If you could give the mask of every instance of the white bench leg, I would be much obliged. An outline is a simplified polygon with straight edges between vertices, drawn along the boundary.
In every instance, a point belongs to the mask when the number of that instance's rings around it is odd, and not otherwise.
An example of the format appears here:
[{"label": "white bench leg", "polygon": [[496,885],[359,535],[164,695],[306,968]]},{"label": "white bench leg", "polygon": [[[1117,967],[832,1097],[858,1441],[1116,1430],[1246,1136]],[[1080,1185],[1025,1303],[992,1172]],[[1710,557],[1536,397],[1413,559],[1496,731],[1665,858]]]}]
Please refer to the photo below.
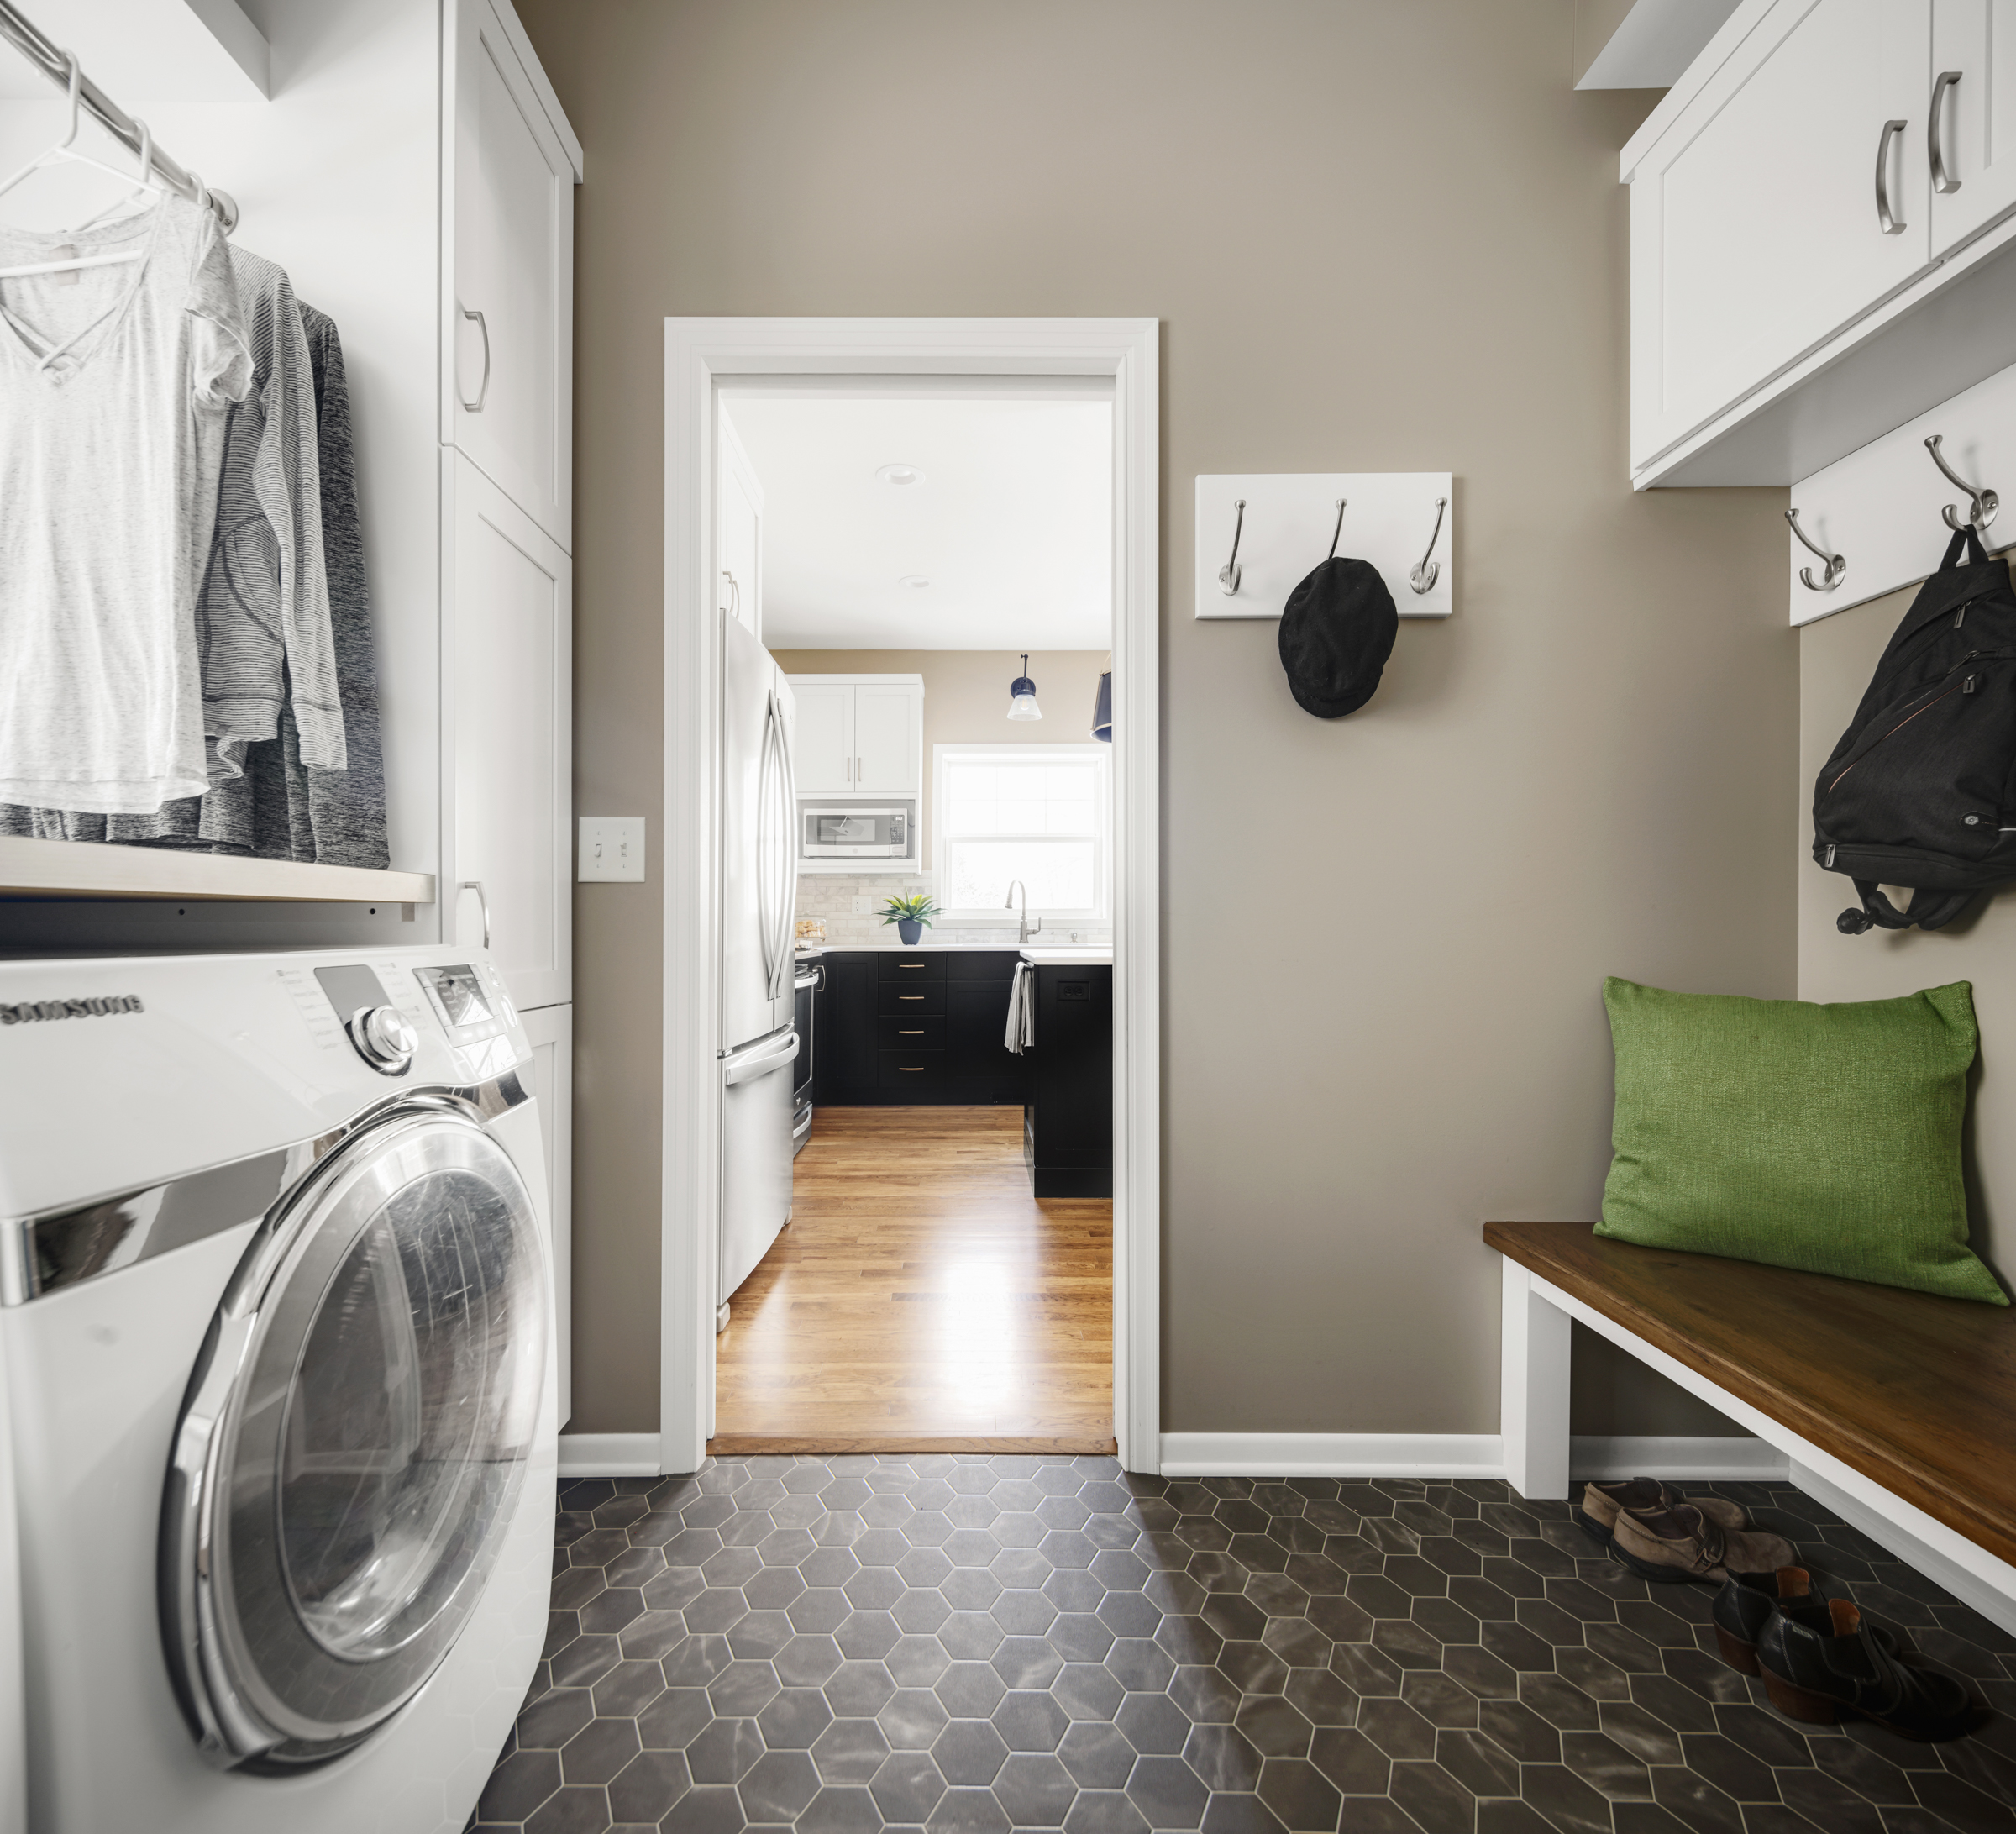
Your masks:
[{"label": "white bench leg", "polygon": [[1530,1499],[1564,1499],[1569,1495],[1570,1316],[1536,1293],[1528,1269],[1507,1257],[1503,1262],[1501,1427],[1507,1479],[1518,1495]]}]

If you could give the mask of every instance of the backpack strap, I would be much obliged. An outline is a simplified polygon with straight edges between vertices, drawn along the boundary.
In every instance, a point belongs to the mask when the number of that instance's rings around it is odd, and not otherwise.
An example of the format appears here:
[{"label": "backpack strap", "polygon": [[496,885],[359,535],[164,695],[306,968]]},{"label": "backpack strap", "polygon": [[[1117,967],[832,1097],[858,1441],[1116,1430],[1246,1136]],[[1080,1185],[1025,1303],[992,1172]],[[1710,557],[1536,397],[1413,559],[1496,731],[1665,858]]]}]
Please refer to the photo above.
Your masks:
[{"label": "backpack strap", "polygon": [[1956,570],[1963,565],[1961,557],[1964,548],[1968,556],[1964,565],[1985,565],[1989,558],[1972,523],[1961,524],[1955,532],[1946,550],[1939,570]]},{"label": "backpack strap", "polygon": [[1898,911],[1877,882],[1857,878],[1853,881],[1861,901],[1861,908],[1845,910],[1837,918],[1837,929],[1847,935],[1861,934],[1876,927],[1900,931],[1914,927],[1928,931],[1941,928],[1961,913],[1976,896],[1972,891],[1955,891],[1932,897],[1921,890],[1914,895],[1907,911]]}]

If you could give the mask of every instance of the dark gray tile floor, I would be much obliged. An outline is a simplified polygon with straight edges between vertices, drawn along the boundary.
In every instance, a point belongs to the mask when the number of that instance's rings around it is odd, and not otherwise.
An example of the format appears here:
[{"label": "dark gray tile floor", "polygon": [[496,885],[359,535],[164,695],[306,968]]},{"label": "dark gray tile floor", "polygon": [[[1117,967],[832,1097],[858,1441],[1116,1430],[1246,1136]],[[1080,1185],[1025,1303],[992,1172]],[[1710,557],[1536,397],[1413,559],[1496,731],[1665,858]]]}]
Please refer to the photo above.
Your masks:
[{"label": "dark gray tile floor", "polygon": [[1126,1477],[1110,1458],[833,1457],[715,1462],[692,1478],[574,1482],[562,1488],[551,1637],[525,1708],[472,1825],[553,1834],[648,1826],[705,1832],[791,1823],[807,1834],[854,1834],[890,1825],[981,1834],[1023,1828],[1108,1834],[1155,1830],[1424,1834],[1906,1834],[2016,1828],[2016,1642],[1787,1485],[1724,1485],[1924,1657],[1966,1674],[1997,1712],[1976,1736],[1944,1747],[1914,1745],[1870,1726],[1796,1727],[1713,1653],[1707,1588],[1646,1584],[1598,1553],[1558,1505],[1521,1502],[1500,1482],[1168,1480]]}]

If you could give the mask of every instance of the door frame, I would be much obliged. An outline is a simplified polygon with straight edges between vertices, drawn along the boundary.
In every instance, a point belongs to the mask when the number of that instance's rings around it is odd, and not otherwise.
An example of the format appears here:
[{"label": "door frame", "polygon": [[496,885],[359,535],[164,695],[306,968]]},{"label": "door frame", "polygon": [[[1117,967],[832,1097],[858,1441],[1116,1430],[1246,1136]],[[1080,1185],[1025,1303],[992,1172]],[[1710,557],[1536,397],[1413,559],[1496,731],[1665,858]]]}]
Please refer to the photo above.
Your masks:
[{"label": "door frame", "polygon": [[1152,1474],[1159,1469],[1160,1178],[1159,937],[1159,322],[1131,318],[819,318],[708,317],[665,319],[664,1026],[659,1469],[691,1472],[704,1461],[712,1403],[714,1292],[720,1177],[718,787],[721,649],[712,588],[717,387],[726,381],[758,376],[882,378],[1095,376],[1110,381],[1114,404],[1115,1007],[1113,1295],[1115,1435],[1124,1468]]}]

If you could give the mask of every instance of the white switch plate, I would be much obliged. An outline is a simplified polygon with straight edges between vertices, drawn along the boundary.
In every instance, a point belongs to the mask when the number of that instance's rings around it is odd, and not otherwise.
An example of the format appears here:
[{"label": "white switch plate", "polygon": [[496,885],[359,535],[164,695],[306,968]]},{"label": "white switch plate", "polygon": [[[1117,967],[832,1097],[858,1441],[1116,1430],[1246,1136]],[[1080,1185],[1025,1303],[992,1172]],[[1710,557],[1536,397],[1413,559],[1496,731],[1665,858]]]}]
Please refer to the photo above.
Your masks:
[{"label": "white switch plate", "polygon": [[580,882],[605,881],[642,882],[645,877],[645,818],[642,817],[579,817],[579,857],[576,878]]}]

